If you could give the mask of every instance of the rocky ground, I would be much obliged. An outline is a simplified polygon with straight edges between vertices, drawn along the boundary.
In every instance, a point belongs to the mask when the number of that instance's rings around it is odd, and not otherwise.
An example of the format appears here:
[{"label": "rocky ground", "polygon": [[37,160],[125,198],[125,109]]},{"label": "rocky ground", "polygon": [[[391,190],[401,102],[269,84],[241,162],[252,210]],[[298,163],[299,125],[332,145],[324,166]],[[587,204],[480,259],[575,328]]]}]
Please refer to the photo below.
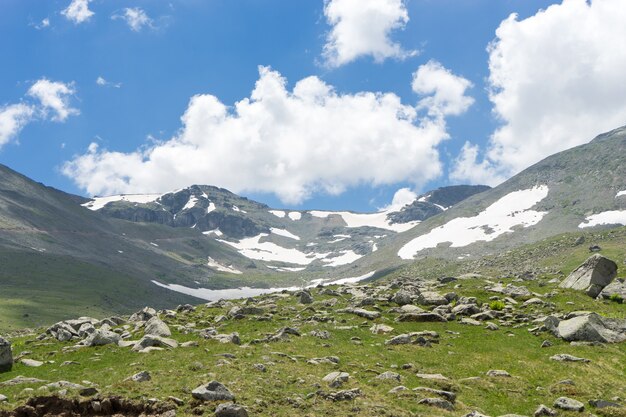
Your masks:
[{"label": "rocky ground", "polygon": [[7,336],[0,343],[0,384],[1,416],[112,415],[136,416],[213,415],[220,417],[268,416],[564,416],[575,415],[626,416],[626,311],[622,296],[626,288],[614,262],[596,255],[565,279],[557,275],[510,278],[470,275],[425,280],[410,276],[373,283],[314,288],[231,301],[218,301],[199,306],[181,305],[175,310],[156,311],[147,307],[129,317],[90,318],[62,321],[46,329]]}]

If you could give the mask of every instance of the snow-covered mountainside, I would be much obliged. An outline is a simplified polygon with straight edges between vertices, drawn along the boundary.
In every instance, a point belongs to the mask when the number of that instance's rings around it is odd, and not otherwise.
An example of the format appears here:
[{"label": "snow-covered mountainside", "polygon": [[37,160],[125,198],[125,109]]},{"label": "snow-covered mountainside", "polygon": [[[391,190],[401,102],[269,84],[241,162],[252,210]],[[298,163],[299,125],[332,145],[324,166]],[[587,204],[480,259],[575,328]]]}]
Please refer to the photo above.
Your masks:
[{"label": "snow-covered mountainside", "polygon": [[396,255],[406,260],[416,257],[435,256],[463,258],[495,252],[524,243],[530,243],[561,233],[596,227],[606,227],[626,225],[626,126],[599,136],[589,143],[551,156],[530,167],[499,186],[478,195],[473,196],[437,216],[430,218],[404,234],[398,239]]},{"label": "snow-covered mountainside", "polygon": [[194,185],[187,188],[164,194],[126,195],[98,197],[82,204],[86,208],[114,218],[143,223],[157,223],[179,229],[188,229],[190,234],[201,234],[203,238],[218,243],[224,247],[236,251],[241,259],[219,259],[219,254],[207,254],[210,260],[206,265],[218,272],[238,274],[245,265],[252,261],[256,267],[275,273],[301,272],[306,269],[324,271],[353,264],[362,258],[375,252],[391,237],[411,229],[425,219],[442,212],[467,197],[489,188],[484,186],[460,186],[446,187],[426,193],[404,207],[371,213],[336,212],[315,210],[299,211],[274,209],[234,194],[226,190],[210,186]]}]

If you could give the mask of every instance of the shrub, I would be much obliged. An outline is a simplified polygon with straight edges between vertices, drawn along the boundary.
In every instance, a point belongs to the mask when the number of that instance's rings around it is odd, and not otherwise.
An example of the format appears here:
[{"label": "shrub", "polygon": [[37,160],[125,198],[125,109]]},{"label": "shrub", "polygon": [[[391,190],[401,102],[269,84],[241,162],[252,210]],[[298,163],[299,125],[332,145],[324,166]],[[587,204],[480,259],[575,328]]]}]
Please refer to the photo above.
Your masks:
[{"label": "shrub", "polygon": [[614,293],[610,295],[609,300],[620,304],[624,302],[624,298],[619,294],[618,293]]},{"label": "shrub", "polygon": [[495,301],[490,302],[489,307],[491,310],[500,311],[504,309],[505,308],[505,304],[504,302],[499,300],[495,300]]}]

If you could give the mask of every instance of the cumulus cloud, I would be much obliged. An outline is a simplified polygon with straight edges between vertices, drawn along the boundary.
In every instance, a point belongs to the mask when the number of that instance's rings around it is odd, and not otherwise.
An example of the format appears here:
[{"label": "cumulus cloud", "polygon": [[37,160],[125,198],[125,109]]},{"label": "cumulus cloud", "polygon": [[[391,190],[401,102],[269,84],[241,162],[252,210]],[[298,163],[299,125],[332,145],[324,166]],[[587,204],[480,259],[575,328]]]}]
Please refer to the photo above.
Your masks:
[{"label": "cumulus cloud", "polygon": [[328,23],[332,28],[327,37],[323,53],[327,65],[331,67],[338,67],[353,61],[362,56],[372,56],[376,62],[381,62],[388,58],[402,59],[416,54],[416,51],[406,51],[401,46],[390,39],[391,32],[398,29],[403,29],[409,21],[409,16],[403,0],[326,0],[324,13]]},{"label": "cumulus cloud", "polygon": [[626,35],[626,9],[622,0],[564,0],[562,4],[551,6],[522,21],[514,14],[502,22],[496,32],[496,38],[489,47],[489,70],[490,98],[494,105],[494,113],[503,123],[492,135],[482,160],[471,161],[477,152],[471,146],[464,148],[454,172],[461,176],[462,172],[491,179],[488,183],[494,183],[517,172],[549,155],[586,142],[598,134],[626,124],[626,84],[623,79],[626,72],[626,49],[622,47]]},{"label": "cumulus cloud", "polygon": [[458,157],[453,161],[452,168],[450,172],[450,179],[459,182],[495,186],[502,182],[506,179],[490,162],[484,159],[480,160],[480,152],[479,147],[466,141]]},{"label": "cumulus cloud", "polygon": [[299,80],[290,92],[282,75],[266,67],[260,67],[258,80],[249,98],[245,98],[228,107],[213,95],[203,94],[192,97],[182,119],[183,127],[174,138],[155,144],[147,144],[134,152],[124,153],[101,149],[93,143],[87,152],[66,163],[62,171],[91,195],[122,193],[163,192],[197,183],[218,185],[236,192],[274,192],[284,203],[300,203],[315,193],[339,194],[349,187],[361,184],[381,185],[409,181],[418,186],[440,175],[441,169],[437,146],[447,135],[444,118],[421,115],[415,107],[403,104],[396,94],[367,92],[341,94],[315,76]]},{"label": "cumulus cloud", "polygon": [[0,107],[0,148],[12,140],[15,139],[24,126],[32,120],[34,113],[33,107],[22,103]]},{"label": "cumulus cloud", "polygon": [[[71,86],[60,82],[52,82],[44,78],[35,82],[28,91],[25,98],[25,102],[0,106],[0,148],[12,141],[16,139],[21,130],[28,124],[38,119],[43,120],[49,119],[60,122],[64,121],[71,115],[78,114],[78,110],[70,107],[69,102],[69,95],[75,92]],[[51,109],[54,114],[50,116]]]},{"label": "cumulus cloud", "polygon": [[89,4],[92,0],[72,0],[68,7],[61,12],[66,18],[76,24],[80,24],[89,20],[95,13],[89,9]]},{"label": "cumulus cloud", "polygon": [[459,115],[465,112],[474,102],[473,98],[465,95],[467,89],[473,86],[469,80],[454,74],[437,61],[431,60],[426,64],[421,65],[413,75],[412,88],[415,93],[426,96],[418,104],[419,108],[427,109],[432,116],[443,115]]},{"label": "cumulus cloud", "polygon": [[70,106],[70,97],[76,93],[72,84],[66,84],[61,82],[57,82],[42,78],[34,83],[28,91],[28,95],[39,100],[40,104],[40,109],[47,117],[50,112],[54,113],[50,116],[53,121],[65,121],[71,115],[75,115],[79,114],[79,110]]},{"label": "cumulus cloud", "polygon": [[125,21],[128,25],[130,29],[136,32],[140,31],[145,27],[153,27],[153,21],[146,13],[143,9],[136,7],[134,8],[124,8],[121,14],[115,14],[110,17],[114,20],[121,19]]},{"label": "cumulus cloud", "polygon": [[409,188],[401,188],[396,191],[393,197],[392,201],[389,205],[382,208],[381,210],[390,211],[398,211],[407,205],[412,203],[417,197],[417,194]]}]

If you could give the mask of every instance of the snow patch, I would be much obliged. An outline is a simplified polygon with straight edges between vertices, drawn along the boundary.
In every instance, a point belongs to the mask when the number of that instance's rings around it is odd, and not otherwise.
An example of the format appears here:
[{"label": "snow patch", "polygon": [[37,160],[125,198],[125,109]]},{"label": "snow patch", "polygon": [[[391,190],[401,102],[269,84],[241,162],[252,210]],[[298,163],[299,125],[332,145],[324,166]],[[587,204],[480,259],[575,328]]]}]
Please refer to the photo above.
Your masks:
[{"label": "snow patch", "polygon": [[239,208],[238,206],[234,205],[233,204],[232,208],[234,211],[239,212],[246,214],[248,213],[246,211]]},{"label": "snow patch", "polygon": [[242,272],[230,266],[228,266],[221,264],[215,260],[211,257],[208,257],[208,261],[207,266],[208,266],[218,271],[223,272],[235,274],[242,274]]},{"label": "snow patch", "polygon": [[154,202],[162,196],[162,194],[127,194],[123,195],[117,195],[105,197],[95,197],[86,203],[80,205],[94,211],[99,210],[109,203],[119,201],[126,201],[136,203],[146,204],[152,202]]},{"label": "snow patch", "polygon": [[216,205],[212,202],[211,201],[207,209],[207,214],[212,212],[212,211],[216,210]]},{"label": "snow patch", "polygon": [[185,205],[181,210],[182,211],[187,210],[193,208],[197,204],[198,200],[198,198],[197,197],[192,195],[189,199]]},{"label": "snow patch", "polygon": [[[191,288],[176,284],[164,284],[152,279],[152,283],[160,287],[184,294],[192,296],[209,301],[214,301],[222,299],[235,299],[252,297],[265,294],[286,291],[295,291],[303,288],[296,286],[281,288],[256,288],[246,287],[227,289],[222,289],[216,290],[204,288]],[[356,277],[352,277],[344,278],[332,281],[322,279],[313,281],[305,288],[312,288],[320,284],[325,286],[332,285],[339,285],[352,284],[374,276],[375,270],[366,274]]]},{"label": "snow patch", "polygon": [[274,228],[270,228],[271,232],[278,235],[296,240],[300,240],[300,237],[293,234],[286,230],[282,229]]},{"label": "snow patch", "polygon": [[323,262],[327,264],[323,267],[333,267],[345,265],[350,264],[361,258],[363,256],[358,254],[351,250],[341,251],[342,255],[326,259],[322,259],[322,263]]},{"label": "snow patch", "polygon": [[159,245],[153,242],[150,242],[150,245],[157,247],[159,246]]},{"label": "snow patch", "polygon": [[577,227],[582,228],[592,227],[600,225],[626,225],[626,210],[616,210],[610,211],[603,212],[586,217],[585,221]]},{"label": "snow patch", "polygon": [[203,232],[201,233],[205,235],[209,235],[213,234],[217,236],[222,236],[223,234],[219,229],[216,229],[212,230]]},{"label": "snow patch", "polygon": [[616,198],[622,196],[626,196],[626,190],[622,190],[624,191],[620,191],[616,194]]},{"label": "snow patch", "polygon": [[529,209],[548,196],[549,188],[544,185],[525,190],[515,191],[501,198],[476,216],[472,217],[461,217],[454,219],[443,225],[433,229],[429,232],[410,241],[399,250],[398,256],[404,259],[411,259],[420,251],[427,248],[435,248],[439,243],[450,242],[452,247],[462,247],[478,241],[491,241],[505,233],[511,233],[514,226],[528,227],[537,224],[547,212],[540,212]]},{"label": "snow patch", "polygon": [[279,272],[298,272],[302,271],[306,269],[306,267],[282,267],[267,265],[268,268],[275,270]]},{"label": "snow patch", "polygon": [[332,215],[340,216],[346,224],[347,228],[372,227],[394,231],[399,233],[409,230],[421,222],[417,221],[414,221],[406,223],[398,223],[392,224],[388,222],[387,215],[393,211],[386,210],[381,212],[371,213],[336,212],[322,211],[311,211],[310,214],[315,217],[322,218],[326,218]]},{"label": "snow patch", "polygon": [[300,220],[302,215],[300,212],[290,212],[288,215],[289,218],[294,221]]},{"label": "snow patch", "polygon": [[260,242],[260,239],[269,235],[262,233],[253,237],[243,239],[237,242],[233,242],[222,240],[217,241],[224,243],[237,249],[240,254],[248,258],[257,260],[266,261],[282,262],[299,265],[308,265],[316,259],[325,258],[328,254],[319,254],[313,253],[307,254],[296,249],[285,248],[271,242]]},{"label": "snow patch", "polygon": [[284,218],[286,215],[287,214],[283,211],[277,210],[269,210],[269,212],[275,216],[280,218]]}]

